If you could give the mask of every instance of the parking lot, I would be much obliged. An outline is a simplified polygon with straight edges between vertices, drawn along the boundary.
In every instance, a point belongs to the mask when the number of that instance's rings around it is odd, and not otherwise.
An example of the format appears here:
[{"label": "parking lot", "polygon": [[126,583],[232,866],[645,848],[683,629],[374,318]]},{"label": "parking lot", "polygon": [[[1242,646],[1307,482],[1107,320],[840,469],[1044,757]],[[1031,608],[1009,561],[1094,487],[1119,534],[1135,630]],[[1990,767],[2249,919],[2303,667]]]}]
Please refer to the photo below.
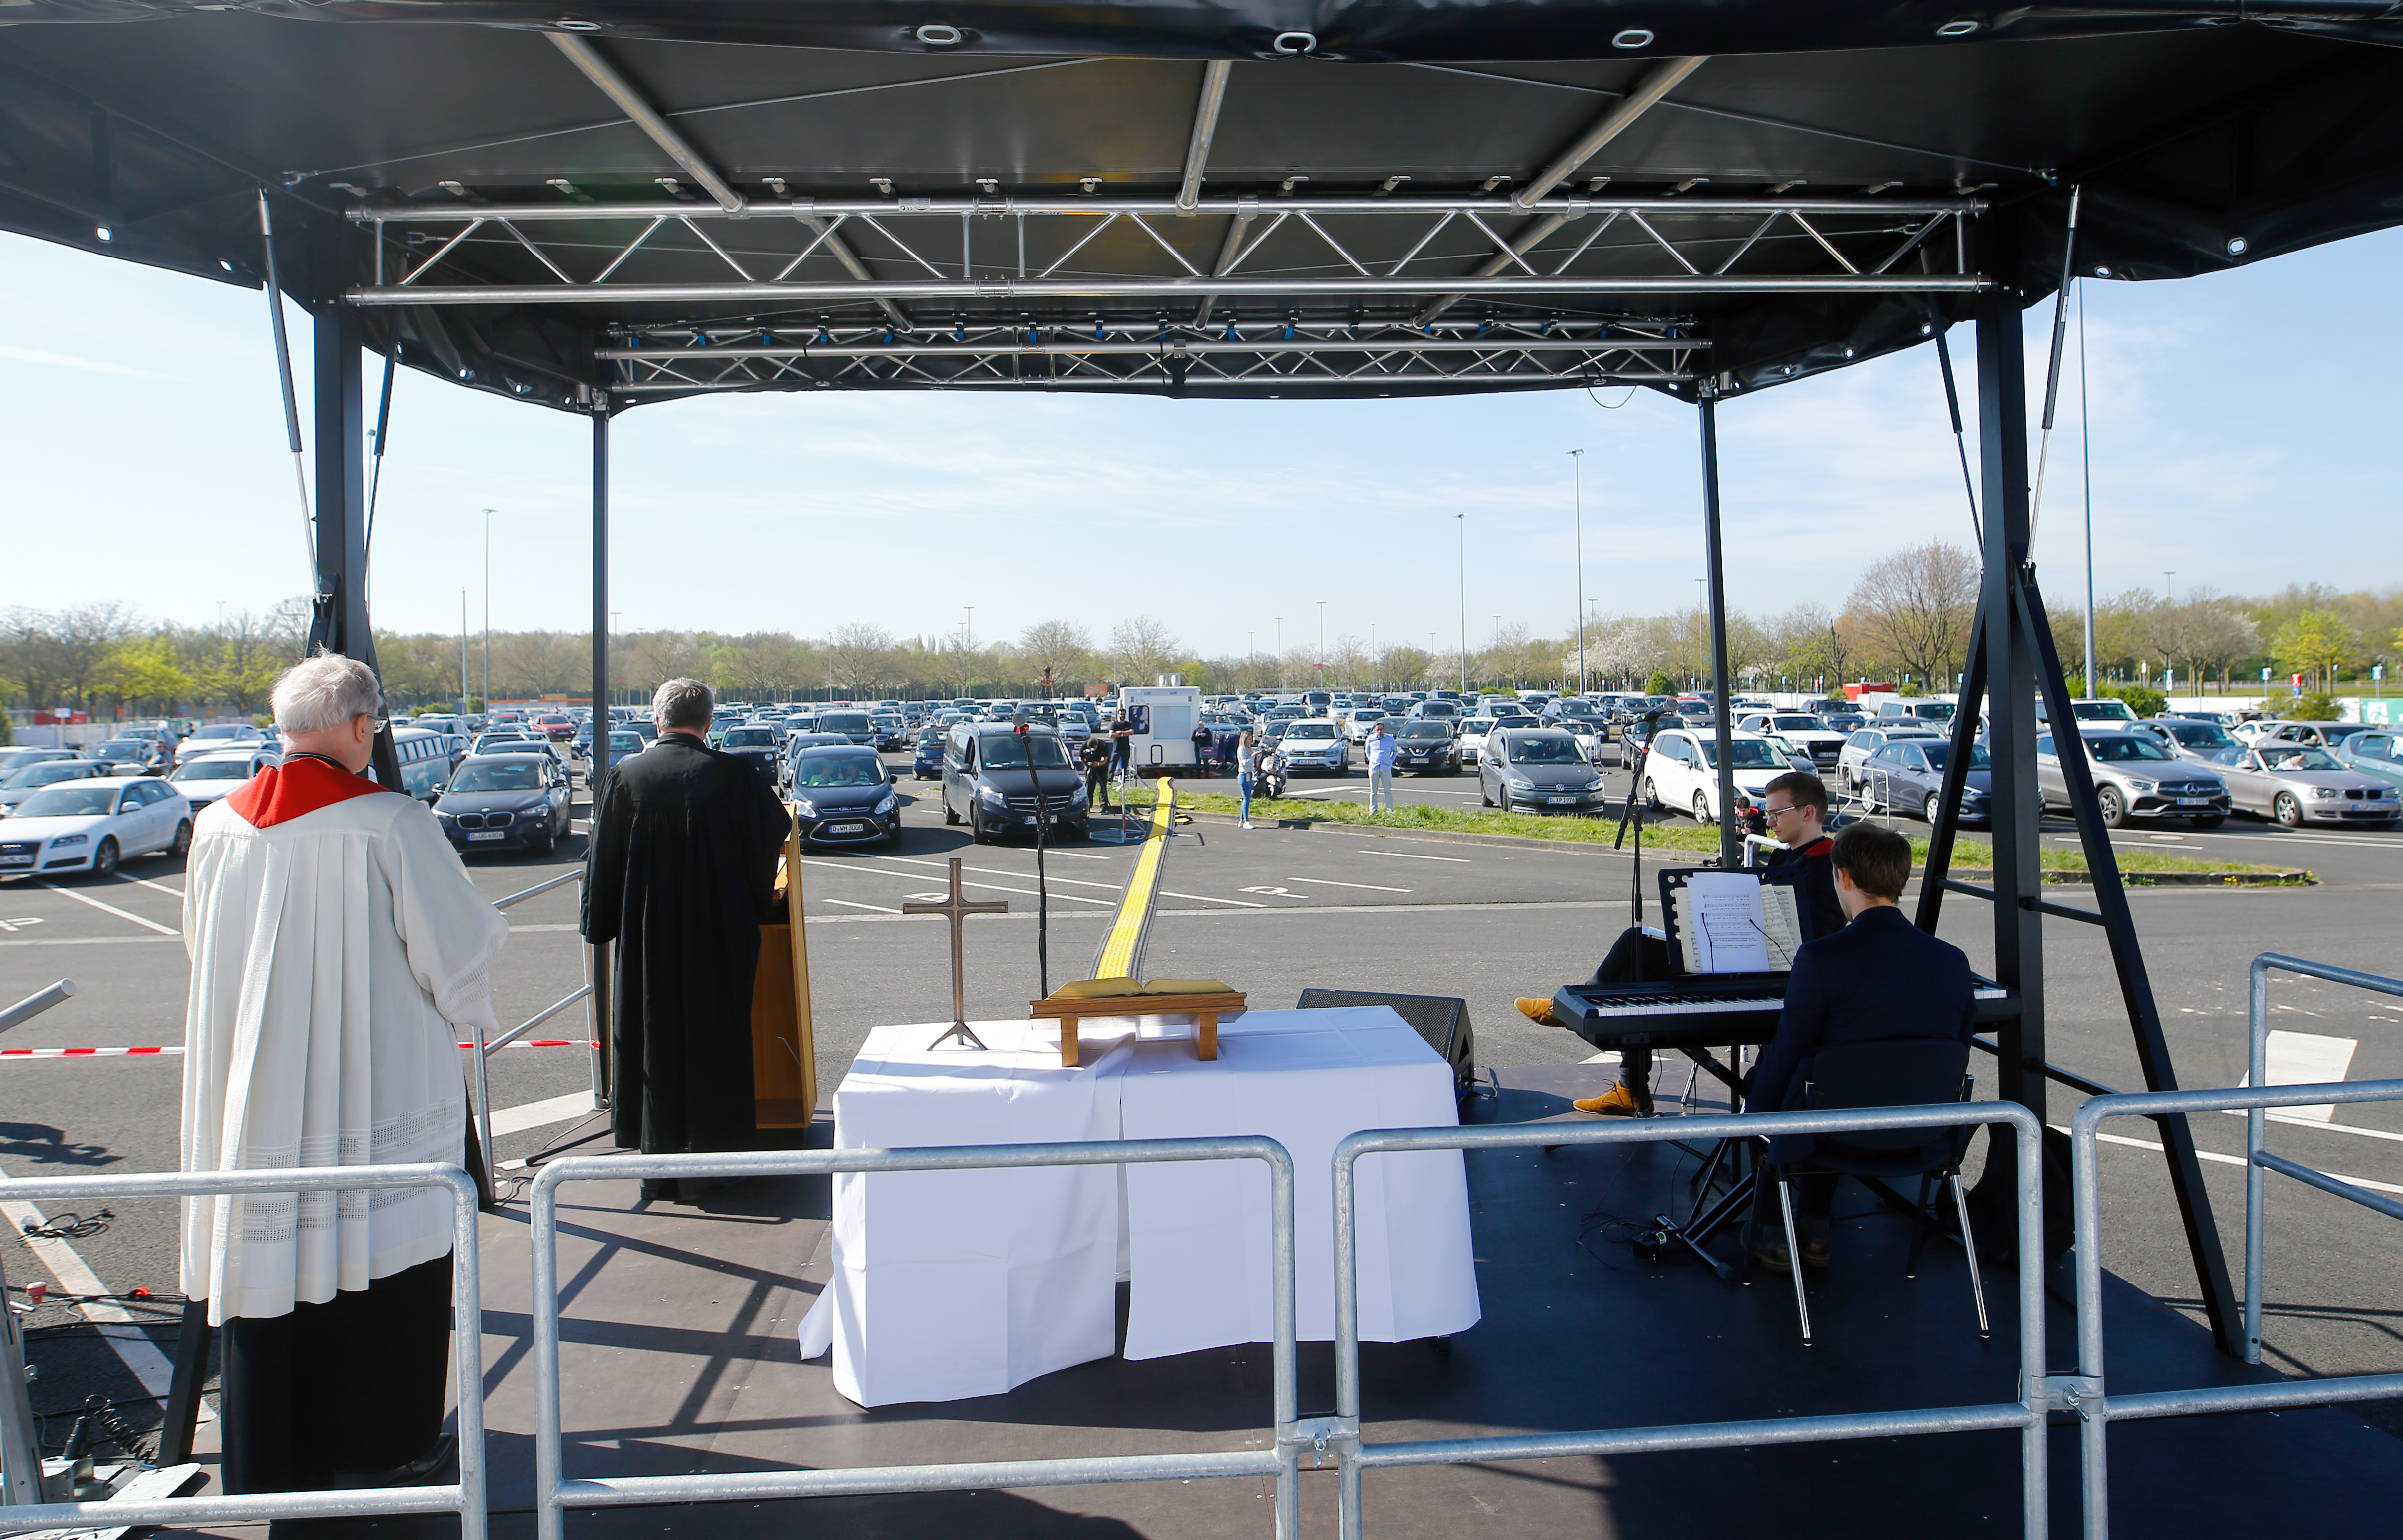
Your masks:
[{"label": "parking lot", "polygon": [[[1331,824],[1244,830],[1207,818],[1179,826],[1169,853],[1146,972],[1222,978],[1260,1004],[1283,1006],[1312,985],[1463,996],[1469,1002],[1479,1065],[1557,1063],[1589,1056],[1582,1041],[1520,1018],[1511,1001],[1582,978],[1627,919],[1631,859],[1609,850],[1459,842]],[[966,923],[966,990],[972,1017],[1016,1017],[1038,993],[1035,852],[1025,842],[977,845],[944,821],[933,783],[909,781],[905,756],[890,756],[908,800],[898,848],[809,853],[803,867],[822,1087],[830,1092],[873,1024],[946,1017],[950,984],[944,923],[901,913],[904,901],[939,895],[955,855],[972,897],[1008,901],[1008,914]],[[2139,886],[2130,895],[2179,1072],[2190,1085],[2233,1085],[2243,1075],[2245,964],[2269,949],[2390,973],[2402,835],[2292,830],[2240,819],[2215,832],[2119,830],[2118,843],[2312,869],[2313,887],[2245,891]],[[7,1049],[172,1047],[181,1043],[187,965],[179,937],[181,861],[132,861],[116,879],[0,883],[0,998],[17,999],[62,977],[77,981],[76,997],[7,1036]],[[16,1174],[174,1168],[181,1060],[171,1055],[0,1058],[0,1168]],[[2336,1200],[2288,1186],[2273,1191],[2271,1297],[2295,1302],[2271,1333],[2288,1368],[2395,1367],[2393,1277],[2403,1245]],[[2097,930],[2049,919],[2049,1057],[2113,1086],[2141,1085],[2110,960]],[[511,1162],[589,1130],[590,1056],[581,1046],[503,1049],[491,1061],[498,1157]],[[2357,1078],[2403,1075],[2403,1009],[2298,979],[2277,985],[2278,1023]],[[584,981],[573,883],[517,905],[494,993],[504,1027],[524,1020]],[[2194,1293],[2158,1158],[2131,1129],[2105,1158],[2131,1223],[2115,1228],[2110,1266],[2174,1301]],[[1086,976],[1133,851],[1093,839],[1047,852],[1050,983]],[[2403,1194],[2403,1109],[2372,1105],[2276,1130],[2274,1145],[2298,1158]],[[174,1228],[168,1204],[135,1200],[71,1246],[107,1293],[175,1293]],[[469,865],[479,889],[495,899],[577,867],[586,807],[579,775],[574,832],[549,857],[479,857]],[[2240,1236],[2242,1121],[2205,1119],[2196,1132],[2229,1243]],[[1991,931],[1980,903],[1957,896],[1946,905],[1941,932],[1985,967]],[[1474,808],[1473,780],[1403,777],[1400,798]],[[1305,800],[1366,797],[1365,776],[1296,783]],[[581,1039],[587,1019],[577,1006],[537,1035]],[[1685,1091],[1688,1068],[1676,1060],[1659,1074],[1665,1099]],[[2056,1088],[2049,1120],[2064,1123],[2076,1099]],[[2302,1268],[2304,1236],[2334,1239]],[[53,1303],[33,1319],[37,1327],[72,1319]],[[2048,820],[2047,839],[2075,842],[2065,820]],[[1187,789],[1229,791],[1228,781],[1190,780]]]}]

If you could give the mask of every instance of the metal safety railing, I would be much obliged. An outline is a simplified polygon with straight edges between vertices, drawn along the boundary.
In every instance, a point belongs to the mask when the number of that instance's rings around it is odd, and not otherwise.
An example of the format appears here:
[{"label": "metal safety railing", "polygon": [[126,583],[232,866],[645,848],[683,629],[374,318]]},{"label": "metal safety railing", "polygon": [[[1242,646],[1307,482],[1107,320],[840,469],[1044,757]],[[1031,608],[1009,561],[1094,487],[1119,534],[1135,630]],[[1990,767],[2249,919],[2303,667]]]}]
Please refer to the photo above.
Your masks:
[{"label": "metal safety railing", "polygon": [[[1299,1540],[1299,1451],[1314,1441],[1297,1421],[1294,1166],[1286,1148],[1264,1135],[894,1149],[568,1158],[545,1164],[533,1185],[530,1203],[533,1328],[536,1402],[535,1492],[538,1540],[563,1540],[566,1509],[660,1505],[1229,1478],[1274,1478],[1275,1540]],[[1271,1190],[1273,1448],[1262,1450],[862,1467],[827,1467],[660,1477],[572,1478],[564,1475],[557,1243],[557,1192],[571,1182],[920,1172],[1202,1161],[1254,1158],[1269,1165]]]},{"label": "metal safety railing", "polygon": [[[491,1193],[497,1180],[489,1075],[489,1057],[576,1004],[590,1000],[588,1013],[594,1105],[607,1105],[607,1089],[603,1065],[607,1031],[608,991],[602,978],[607,965],[604,947],[582,946],[586,980],[580,987],[539,1011],[521,1024],[488,1041],[479,1023],[472,1028],[479,1158],[484,1190]],[[521,902],[571,883],[581,883],[585,874],[579,869],[563,874],[493,902],[494,909],[504,911]]]},{"label": "metal safety railing", "polygon": [[12,1005],[0,1008],[0,1033],[4,1033],[63,1003],[76,994],[78,989],[72,979],[63,978]]},{"label": "metal safety railing", "polygon": [[[2248,1174],[2246,1317],[2250,1357],[2257,1361],[2260,1295],[2260,1171],[2274,1169],[2394,1218],[2403,1219],[2403,1206],[2257,1148],[2265,1109],[2278,1106],[2403,1101],[2403,1078],[2373,1081],[2109,1095],[2090,1099],[2073,1118],[2071,1132],[2076,1218],[2076,1276],[2079,1372],[2062,1399],[2079,1418],[2084,1533],[2088,1540],[2104,1540],[2108,1532],[2107,1427],[2110,1422],[2276,1409],[2403,1395],[2403,1374],[2345,1376],[2106,1395],[2097,1154],[2100,1124],[2113,1117],[2157,1117],[2237,1109],[2249,1110],[2255,1152]],[[2295,970],[2334,978],[2345,971],[2304,964]],[[2256,962],[2255,1009],[2260,1009],[2260,963]],[[2257,1045],[2256,1081],[2262,1061]]]},{"label": "metal safety railing", "polygon": [[0,1528],[11,1532],[253,1523],[285,1519],[455,1512],[462,1540],[485,1540],[487,1520],[478,1190],[468,1172],[455,1164],[419,1164],[109,1174],[0,1180],[0,1201],[41,1202],[52,1200],[373,1190],[438,1186],[449,1189],[452,1199],[453,1342],[456,1380],[458,1478],[450,1484],[93,1502],[41,1503],[41,1463],[26,1388],[20,1332],[13,1311],[0,1311],[0,1464],[5,1465],[7,1504],[0,1506]]},{"label": "metal safety railing", "polygon": [[[2263,1249],[2264,1172],[2271,1170],[2396,1219],[2403,1219],[2403,1206],[2317,1170],[2272,1154],[2266,1147],[2267,1103],[2247,1107],[2247,1168],[2245,1248],[2245,1360],[2252,1365],[2260,1362]],[[2403,980],[2273,953],[2256,956],[2250,967],[2248,1086],[2260,1089],[2267,1086],[2268,992],[2269,976],[2273,970],[2314,978],[2384,995],[2403,998]]]},{"label": "metal safety railing", "polygon": [[[2027,1540],[2041,1540],[2047,1526],[2046,1414],[2061,1405],[2061,1383],[2046,1377],[2042,1249],[2041,1125],[2035,1116],[2016,1103],[1973,1102],[1924,1106],[1715,1116],[1582,1125],[1546,1123],[1360,1131],[1336,1145],[1334,1166],[1337,1416],[1303,1426],[1304,1442],[1338,1454],[1340,1540],[1361,1540],[1364,1528],[1361,1474],[1364,1468],[1556,1458],[1781,1444],[2010,1428],[2021,1432],[2022,1528]],[[2019,1400],[1993,1404],[1562,1432],[1371,1443],[1362,1439],[1357,1296],[1356,1164],[1362,1157],[1377,1153],[1604,1145],[1991,1125],[2008,1125],[2016,1137]]]}]

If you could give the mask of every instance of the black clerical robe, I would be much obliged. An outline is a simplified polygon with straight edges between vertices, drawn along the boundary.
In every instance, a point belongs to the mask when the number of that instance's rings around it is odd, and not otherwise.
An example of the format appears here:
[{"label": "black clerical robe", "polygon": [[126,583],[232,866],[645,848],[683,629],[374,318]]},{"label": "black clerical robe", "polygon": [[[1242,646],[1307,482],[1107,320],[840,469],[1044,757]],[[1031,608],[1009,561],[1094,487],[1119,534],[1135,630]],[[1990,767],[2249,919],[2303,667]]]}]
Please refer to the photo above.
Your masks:
[{"label": "black clerical robe", "polygon": [[758,957],[758,926],[771,909],[778,853],[790,826],[789,814],[749,764],[680,733],[662,733],[651,748],[621,761],[600,781],[588,851],[581,930],[589,942],[617,942],[611,1120],[618,1144],[651,1153],[744,1149],[756,1142],[750,1003]]}]

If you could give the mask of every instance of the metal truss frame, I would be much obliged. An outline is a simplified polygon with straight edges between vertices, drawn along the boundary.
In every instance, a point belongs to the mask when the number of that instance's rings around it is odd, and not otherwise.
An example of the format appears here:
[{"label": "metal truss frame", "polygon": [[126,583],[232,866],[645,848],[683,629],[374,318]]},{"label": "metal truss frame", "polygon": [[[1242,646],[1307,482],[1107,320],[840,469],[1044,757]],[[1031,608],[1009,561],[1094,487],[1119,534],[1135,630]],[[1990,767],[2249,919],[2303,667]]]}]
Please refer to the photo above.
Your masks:
[{"label": "metal truss frame", "polygon": [[[1517,303],[1558,297],[1981,292],[1990,282],[1968,269],[1966,222],[1985,210],[1978,199],[1598,197],[1233,197],[1183,203],[1178,198],[1032,197],[739,200],[736,207],[692,201],[675,178],[660,178],[669,200],[600,202],[567,186],[561,202],[489,202],[461,187],[459,203],[359,203],[350,217],[375,231],[375,281],[347,295],[357,305],[948,302],[1215,298],[1242,302],[1424,299],[1453,295]],[[674,257],[727,270],[724,281],[664,280],[658,271],[673,242]]]},{"label": "metal truss frame", "polygon": [[801,327],[792,331],[661,327],[631,332],[593,354],[615,373],[605,390],[626,395],[826,387],[966,386],[1202,388],[1387,382],[1410,386],[1478,382],[1669,385],[1692,382],[1709,340],[1677,334],[1678,326],[1465,321],[1436,336],[1404,328],[1300,323],[1266,326],[1246,336],[1237,322],[1215,331],[1186,325],[1077,328],[962,324],[931,333],[885,326]]}]

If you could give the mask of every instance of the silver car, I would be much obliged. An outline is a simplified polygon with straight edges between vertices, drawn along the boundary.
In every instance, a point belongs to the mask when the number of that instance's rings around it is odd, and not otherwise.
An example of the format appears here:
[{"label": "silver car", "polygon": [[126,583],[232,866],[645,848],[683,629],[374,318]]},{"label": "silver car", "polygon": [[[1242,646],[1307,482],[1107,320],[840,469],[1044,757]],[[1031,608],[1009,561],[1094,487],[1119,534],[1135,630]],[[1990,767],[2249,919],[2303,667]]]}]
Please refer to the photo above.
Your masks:
[{"label": "silver car", "polygon": [[2329,752],[2352,770],[2403,786],[2403,729],[2382,727],[2350,737]]},{"label": "silver car", "polygon": [[2240,809],[2268,816],[2291,828],[2313,823],[2393,825],[2403,812],[2402,787],[2348,768],[2325,748],[2306,744],[2272,743],[2224,750],[2213,766],[2227,782]]},{"label": "silver car", "polygon": [[1854,730],[1843,743],[1837,759],[1837,777],[1842,789],[1851,790],[1863,784],[1868,758],[1890,742],[1911,740],[1922,741],[1942,741],[1945,735],[1933,728],[1906,722],[1884,721]]},{"label": "silver car", "polygon": [[2136,723],[2136,728],[2155,736],[2180,757],[2200,763],[2211,763],[2215,756],[2239,742],[2226,728],[2215,722],[2189,718],[2160,717]]},{"label": "silver car", "polygon": [[1293,721],[1276,744],[1289,774],[1299,775],[1306,771],[1340,776],[1348,774],[1350,766],[1349,744],[1337,722],[1328,717]]},{"label": "silver car", "polygon": [[[2132,730],[2092,730],[2078,735],[2086,750],[2100,811],[2106,826],[2120,827],[2133,818],[2187,818],[2198,828],[2217,827],[2231,807],[2230,789],[2215,770],[2180,759],[2153,734]],[[2068,789],[2052,733],[2042,733],[2035,742],[2035,760],[2040,800],[2049,805],[2066,805]]]},{"label": "silver car", "polygon": [[1555,728],[1500,728],[1489,734],[1479,760],[1481,802],[1506,811],[1576,812],[1601,806],[1604,798],[1601,777],[1572,733]]}]

